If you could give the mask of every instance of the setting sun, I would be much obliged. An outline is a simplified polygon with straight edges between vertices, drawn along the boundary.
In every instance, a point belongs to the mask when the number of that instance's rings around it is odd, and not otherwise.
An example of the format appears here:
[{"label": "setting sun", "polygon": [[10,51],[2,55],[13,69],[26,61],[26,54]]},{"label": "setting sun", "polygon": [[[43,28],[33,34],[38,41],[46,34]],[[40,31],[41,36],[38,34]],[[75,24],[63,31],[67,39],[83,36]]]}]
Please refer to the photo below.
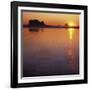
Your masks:
[{"label": "setting sun", "polygon": [[76,25],[72,22],[68,23],[69,26],[73,26]]}]

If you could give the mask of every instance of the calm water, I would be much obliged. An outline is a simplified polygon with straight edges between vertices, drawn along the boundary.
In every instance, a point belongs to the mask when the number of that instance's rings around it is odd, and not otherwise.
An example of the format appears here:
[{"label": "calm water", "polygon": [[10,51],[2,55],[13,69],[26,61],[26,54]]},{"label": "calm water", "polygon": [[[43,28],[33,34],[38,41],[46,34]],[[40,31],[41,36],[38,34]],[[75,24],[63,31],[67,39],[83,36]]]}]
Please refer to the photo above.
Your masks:
[{"label": "calm water", "polygon": [[79,30],[70,28],[69,29],[51,28],[36,29],[32,30],[28,28],[24,28],[22,32],[22,38],[23,36],[22,42],[22,46],[23,52],[22,50],[23,58],[23,75],[24,77],[37,76],[55,75],[63,75],[74,74],[78,74],[79,72]]}]

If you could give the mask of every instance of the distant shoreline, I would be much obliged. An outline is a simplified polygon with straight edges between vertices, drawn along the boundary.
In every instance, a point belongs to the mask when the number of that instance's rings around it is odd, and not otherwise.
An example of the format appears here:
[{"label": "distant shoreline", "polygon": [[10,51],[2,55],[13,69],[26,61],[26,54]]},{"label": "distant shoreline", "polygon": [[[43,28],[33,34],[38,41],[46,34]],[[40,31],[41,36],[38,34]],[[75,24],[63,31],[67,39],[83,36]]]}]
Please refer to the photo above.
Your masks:
[{"label": "distant shoreline", "polygon": [[68,24],[62,25],[64,26],[60,25],[49,25],[44,23],[44,21],[40,21],[36,19],[32,19],[34,20],[29,20],[29,22],[26,26],[24,23],[23,27],[34,28],[79,28],[79,26],[69,26]]},{"label": "distant shoreline", "polygon": [[32,29],[36,28],[40,29],[38,28],[74,28],[79,29],[79,27],[74,27],[76,26],[69,27],[57,26],[49,26],[39,27],[35,27],[23,26],[25,28],[34,28]]}]

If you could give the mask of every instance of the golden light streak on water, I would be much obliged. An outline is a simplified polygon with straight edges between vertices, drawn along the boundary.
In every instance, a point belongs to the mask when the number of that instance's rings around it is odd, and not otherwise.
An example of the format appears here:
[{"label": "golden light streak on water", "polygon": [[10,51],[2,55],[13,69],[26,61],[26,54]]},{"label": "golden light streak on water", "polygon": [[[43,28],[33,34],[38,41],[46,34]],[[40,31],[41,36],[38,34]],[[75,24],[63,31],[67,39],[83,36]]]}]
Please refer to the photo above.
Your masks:
[{"label": "golden light streak on water", "polygon": [[74,29],[73,28],[69,28],[68,30],[69,34],[69,39],[72,40],[73,39]]}]

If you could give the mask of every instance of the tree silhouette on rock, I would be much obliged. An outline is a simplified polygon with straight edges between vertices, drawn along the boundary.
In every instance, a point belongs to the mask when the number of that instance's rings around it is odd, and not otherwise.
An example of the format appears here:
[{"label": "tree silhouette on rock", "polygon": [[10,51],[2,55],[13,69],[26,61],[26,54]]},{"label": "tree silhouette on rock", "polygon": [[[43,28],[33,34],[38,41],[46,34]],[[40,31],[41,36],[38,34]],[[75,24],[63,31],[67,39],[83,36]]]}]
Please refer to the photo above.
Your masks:
[{"label": "tree silhouette on rock", "polygon": [[40,21],[36,19],[32,20],[29,20],[29,27],[44,27],[45,25],[46,24],[42,21]]}]

